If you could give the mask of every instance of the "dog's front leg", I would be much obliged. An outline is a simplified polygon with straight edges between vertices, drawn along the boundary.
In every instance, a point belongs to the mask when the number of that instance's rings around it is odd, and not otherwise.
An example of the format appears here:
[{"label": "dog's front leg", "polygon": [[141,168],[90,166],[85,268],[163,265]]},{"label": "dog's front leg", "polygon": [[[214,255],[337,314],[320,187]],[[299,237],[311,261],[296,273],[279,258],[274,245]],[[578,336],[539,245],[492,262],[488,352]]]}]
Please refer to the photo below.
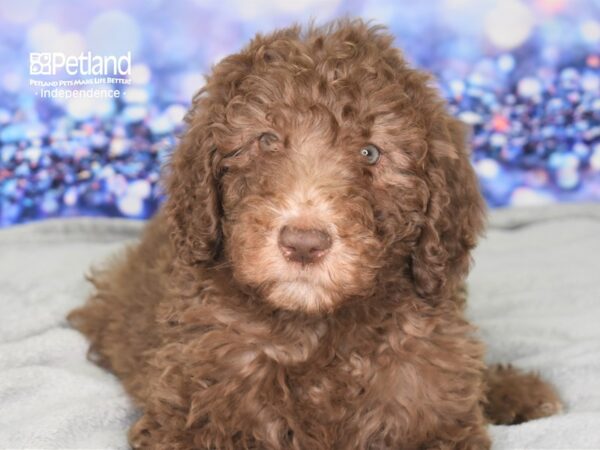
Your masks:
[{"label": "dog's front leg", "polygon": [[227,330],[217,329],[182,342],[168,344],[158,350],[149,362],[146,376],[148,381],[143,404],[144,414],[132,428],[129,434],[130,443],[134,449],[155,449],[196,450],[215,449],[232,450],[257,448],[271,450],[307,448],[301,445],[293,430],[297,424],[290,423],[293,408],[285,403],[290,396],[283,368],[238,336],[229,334]]}]

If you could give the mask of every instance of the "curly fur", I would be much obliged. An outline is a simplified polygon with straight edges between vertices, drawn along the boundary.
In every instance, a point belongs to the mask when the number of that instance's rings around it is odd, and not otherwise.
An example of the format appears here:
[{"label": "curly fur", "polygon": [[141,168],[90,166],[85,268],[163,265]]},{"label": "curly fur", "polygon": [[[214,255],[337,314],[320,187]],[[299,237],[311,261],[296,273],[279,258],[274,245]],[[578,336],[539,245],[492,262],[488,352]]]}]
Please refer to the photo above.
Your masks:
[{"label": "curly fur", "polygon": [[[293,27],[255,38],[244,50],[219,62],[186,116],[187,130],[172,158],[166,180],[168,199],[162,211],[149,223],[140,243],[93,277],[96,292],[85,306],[71,313],[68,319],[91,340],[91,355],[120,378],[144,413],[128,435],[133,448],[172,449],[486,449],[490,444],[486,429],[487,420],[506,423],[548,415],[561,407],[555,392],[538,378],[507,368],[485,369],[482,346],[463,316],[463,282],[470,266],[470,253],[483,229],[485,208],[468,156],[464,127],[448,114],[428,75],[409,67],[384,30],[356,21],[340,21],[325,27]],[[303,267],[285,260],[277,247],[277,230],[288,225],[325,229],[332,237],[332,247],[321,263]],[[382,150],[376,165],[366,165],[358,151],[370,142]],[[268,146],[260,142],[262,133],[270,133]]]}]

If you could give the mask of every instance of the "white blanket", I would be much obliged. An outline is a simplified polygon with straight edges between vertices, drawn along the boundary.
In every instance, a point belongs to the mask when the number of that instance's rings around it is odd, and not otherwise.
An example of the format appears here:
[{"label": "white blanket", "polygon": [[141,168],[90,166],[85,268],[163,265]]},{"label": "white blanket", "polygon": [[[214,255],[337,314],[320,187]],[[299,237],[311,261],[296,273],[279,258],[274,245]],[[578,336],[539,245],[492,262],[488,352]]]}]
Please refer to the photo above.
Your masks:
[{"label": "white blanket", "polygon": [[[561,415],[516,426],[491,428],[495,449],[600,449],[600,205],[573,205],[529,210],[506,210],[492,213],[488,235],[475,254],[476,266],[470,279],[470,316],[480,327],[482,336],[488,346],[488,361],[513,362],[520,367],[537,370],[556,385],[566,405],[566,412]],[[109,449],[127,449],[126,432],[137,414],[116,378],[86,360],[87,343],[81,334],[69,328],[64,318],[67,312],[84,301],[90,289],[83,277],[92,263],[99,263],[137,236],[141,224],[119,220],[95,219],[70,219],[19,226],[0,231],[0,449]]]}]

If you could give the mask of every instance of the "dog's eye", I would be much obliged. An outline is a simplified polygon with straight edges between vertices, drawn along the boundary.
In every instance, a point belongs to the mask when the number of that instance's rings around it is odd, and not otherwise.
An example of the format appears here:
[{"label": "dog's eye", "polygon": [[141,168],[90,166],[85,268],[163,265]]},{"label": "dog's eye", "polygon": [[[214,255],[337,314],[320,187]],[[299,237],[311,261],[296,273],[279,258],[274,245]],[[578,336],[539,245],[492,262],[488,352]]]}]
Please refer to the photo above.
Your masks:
[{"label": "dog's eye", "polygon": [[359,151],[361,155],[369,165],[373,165],[377,163],[380,157],[380,150],[376,146],[372,144],[368,144]]},{"label": "dog's eye", "polygon": [[272,151],[277,150],[279,138],[275,134],[266,132],[260,135],[259,140],[259,145],[261,150],[266,151]]}]

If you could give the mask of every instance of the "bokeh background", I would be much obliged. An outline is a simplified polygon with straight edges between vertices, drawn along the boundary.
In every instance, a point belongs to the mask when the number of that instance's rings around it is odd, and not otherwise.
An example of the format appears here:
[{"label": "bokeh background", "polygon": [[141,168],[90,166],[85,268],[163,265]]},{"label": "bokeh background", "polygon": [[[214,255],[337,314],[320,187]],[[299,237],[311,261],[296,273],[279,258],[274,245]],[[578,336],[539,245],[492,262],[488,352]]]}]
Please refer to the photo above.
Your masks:
[{"label": "bokeh background", "polygon": [[[203,85],[203,75],[222,57],[241,48],[254,34],[296,22],[305,23],[312,18],[319,24],[341,16],[357,16],[387,25],[412,64],[433,72],[453,114],[473,127],[473,162],[490,207],[525,206],[551,203],[600,200],[600,0],[390,0],[378,1],[356,0],[191,0],[86,0],[0,0],[0,226],[59,216],[95,215],[148,218],[161,202],[159,174],[182,129],[182,119],[193,94]],[[113,86],[125,94],[119,99],[42,99],[30,85],[29,53],[54,51],[77,55],[90,50],[96,54],[132,54],[131,84]]]}]

